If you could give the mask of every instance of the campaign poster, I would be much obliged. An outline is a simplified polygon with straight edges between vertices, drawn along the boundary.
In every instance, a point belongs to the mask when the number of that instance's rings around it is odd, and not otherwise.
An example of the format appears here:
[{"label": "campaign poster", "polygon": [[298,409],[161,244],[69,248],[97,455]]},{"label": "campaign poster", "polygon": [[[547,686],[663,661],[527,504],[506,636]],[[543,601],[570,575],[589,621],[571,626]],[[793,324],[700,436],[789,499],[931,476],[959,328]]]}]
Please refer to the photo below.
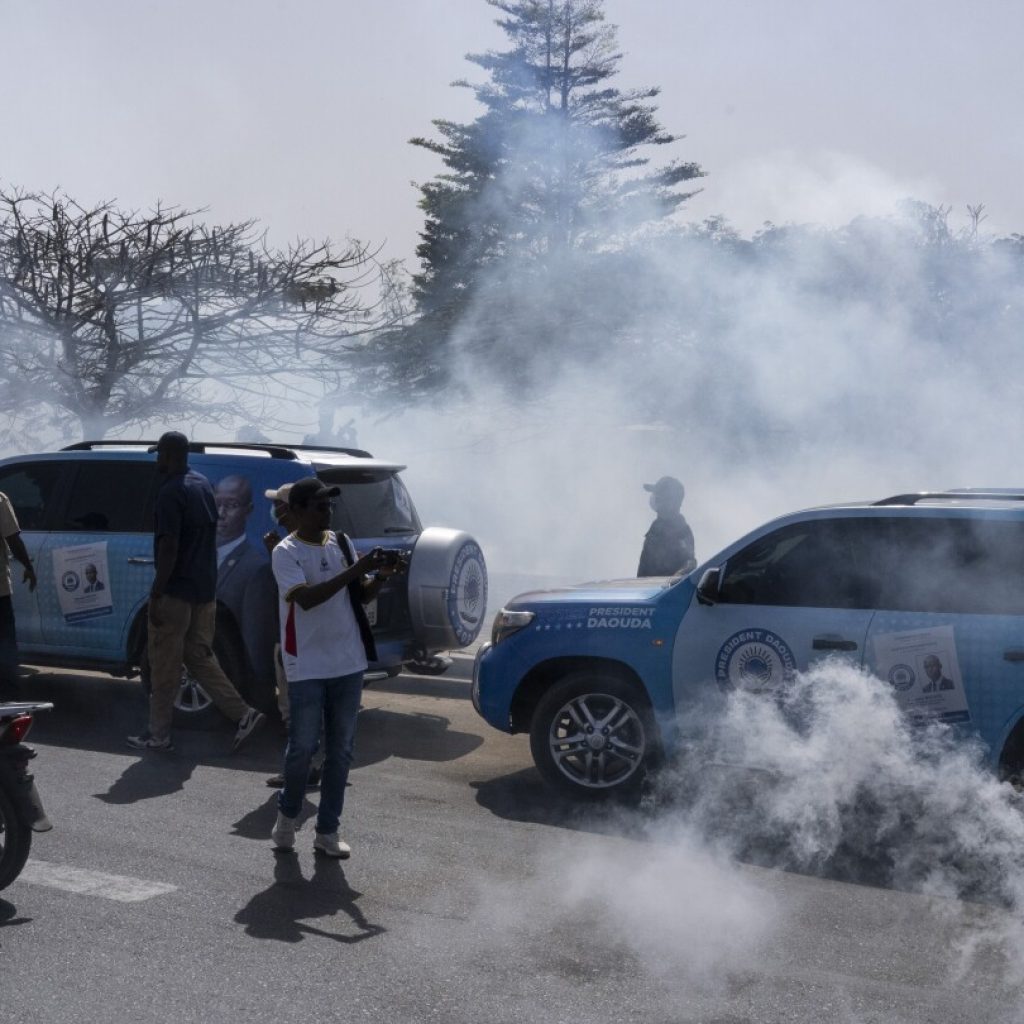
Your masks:
[{"label": "campaign poster", "polygon": [[873,640],[877,673],[889,682],[902,709],[915,719],[936,719],[947,722],[967,722],[970,717],[960,669],[952,625],[926,629],[877,635]]},{"label": "campaign poster", "polygon": [[107,541],[53,549],[53,565],[60,608],[66,622],[70,623],[101,616],[112,614],[113,604],[107,556]]}]

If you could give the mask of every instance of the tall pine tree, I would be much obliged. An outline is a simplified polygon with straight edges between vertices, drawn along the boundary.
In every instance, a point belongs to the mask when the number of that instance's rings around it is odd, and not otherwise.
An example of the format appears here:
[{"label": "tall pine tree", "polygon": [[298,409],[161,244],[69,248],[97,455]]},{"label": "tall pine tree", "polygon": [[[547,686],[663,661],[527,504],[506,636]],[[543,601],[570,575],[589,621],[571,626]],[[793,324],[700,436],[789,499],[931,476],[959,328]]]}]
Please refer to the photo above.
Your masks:
[{"label": "tall pine tree", "polygon": [[512,45],[505,51],[469,55],[467,59],[488,73],[484,84],[454,83],[472,90],[484,111],[471,124],[434,120],[440,139],[415,138],[412,143],[440,155],[446,169],[421,188],[425,225],[417,251],[421,269],[412,282],[420,319],[386,345],[406,365],[402,383],[429,389],[445,380],[452,331],[471,314],[471,348],[511,366],[530,362],[529,356],[565,345],[568,331],[585,319],[593,290],[602,291],[611,253],[624,252],[640,230],[669,216],[694,193],[685,186],[703,174],[698,164],[672,160],[655,167],[648,154],[679,139],[659,126],[653,101],[659,89],[619,90],[610,84],[623,57],[616,47],[616,29],[604,21],[603,0],[485,0],[502,14],[497,21]]}]

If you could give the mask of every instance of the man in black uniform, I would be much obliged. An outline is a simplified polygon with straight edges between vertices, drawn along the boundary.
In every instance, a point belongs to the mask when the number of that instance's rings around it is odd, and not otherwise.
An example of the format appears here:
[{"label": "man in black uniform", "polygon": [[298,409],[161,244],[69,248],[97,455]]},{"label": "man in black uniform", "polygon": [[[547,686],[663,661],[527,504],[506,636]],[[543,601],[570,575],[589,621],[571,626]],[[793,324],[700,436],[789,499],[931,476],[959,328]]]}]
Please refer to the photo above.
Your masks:
[{"label": "man in black uniform", "polygon": [[650,493],[650,506],[658,515],[646,534],[637,572],[638,577],[666,576],[690,572],[697,564],[694,555],[694,538],[691,530],[680,510],[685,493],[684,485],[674,477],[664,476],[653,484],[644,484],[644,489]]}]

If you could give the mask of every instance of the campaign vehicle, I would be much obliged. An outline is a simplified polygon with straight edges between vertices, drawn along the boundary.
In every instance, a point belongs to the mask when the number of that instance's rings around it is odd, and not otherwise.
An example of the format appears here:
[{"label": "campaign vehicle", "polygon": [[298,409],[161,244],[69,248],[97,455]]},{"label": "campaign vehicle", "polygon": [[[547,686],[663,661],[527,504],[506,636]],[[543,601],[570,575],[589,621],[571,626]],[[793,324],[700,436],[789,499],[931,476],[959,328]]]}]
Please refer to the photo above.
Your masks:
[{"label": "campaign vehicle", "polygon": [[[409,559],[409,571],[391,580],[367,608],[380,658],[371,670],[394,675],[407,663],[423,671],[442,672],[448,663],[441,653],[472,644],[482,625],[487,595],[486,565],[481,549],[472,536],[451,528],[423,527],[399,473],[406,467],[357,449],[218,442],[192,442],[189,464],[212,482],[218,510],[218,574],[215,649],[222,666],[250,704],[270,711],[275,705],[273,649],[277,639],[277,595],[262,535],[275,526],[266,492],[312,474],[341,489],[332,513],[332,528],[350,535],[360,555],[378,545]],[[146,603],[153,576],[153,510],[159,482],[150,442],[87,441],[50,453],[13,457],[0,462],[0,489],[12,503],[39,581],[35,592],[16,586],[13,594],[20,656],[24,663],[99,670],[148,682],[146,643]],[[213,725],[219,716],[199,684],[184,671],[175,713],[182,724]]]},{"label": "campaign vehicle", "polygon": [[771,691],[822,657],[845,658],[888,681],[899,704],[912,719],[941,720],[983,741],[992,768],[1007,776],[1024,769],[1024,491],[967,490],[899,495],[874,502],[813,509],[782,517],[753,531],[683,577],[621,580],[518,595],[496,614],[490,640],[475,657],[472,693],[475,709],[493,726],[508,732],[529,732],[534,760],[546,782],[575,796],[597,798],[638,788],[647,766],[683,750],[714,703],[736,688]]}]

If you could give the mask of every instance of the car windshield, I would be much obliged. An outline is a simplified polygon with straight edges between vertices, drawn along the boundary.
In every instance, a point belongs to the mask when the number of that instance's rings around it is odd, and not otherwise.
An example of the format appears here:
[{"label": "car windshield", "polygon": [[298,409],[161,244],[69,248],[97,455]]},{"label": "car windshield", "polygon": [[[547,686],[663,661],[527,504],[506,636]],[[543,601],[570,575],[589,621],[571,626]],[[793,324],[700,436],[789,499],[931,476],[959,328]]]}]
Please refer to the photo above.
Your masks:
[{"label": "car windshield", "polygon": [[332,517],[332,529],[339,530],[355,538],[411,535],[418,534],[422,528],[409,494],[399,477],[392,473],[380,473],[325,470],[318,474],[326,483],[339,485],[341,489]]}]

